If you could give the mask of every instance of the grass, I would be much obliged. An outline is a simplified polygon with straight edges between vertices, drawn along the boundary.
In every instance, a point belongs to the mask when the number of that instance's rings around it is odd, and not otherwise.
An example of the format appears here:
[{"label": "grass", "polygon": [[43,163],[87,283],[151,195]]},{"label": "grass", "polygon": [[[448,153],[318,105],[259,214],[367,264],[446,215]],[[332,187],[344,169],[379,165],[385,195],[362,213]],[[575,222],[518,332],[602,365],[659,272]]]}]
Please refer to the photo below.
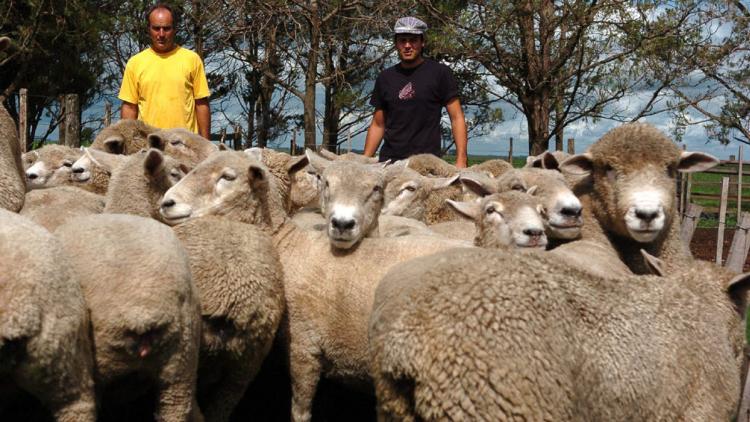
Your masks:
[{"label": "grass", "polygon": [[[691,194],[715,195],[718,196],[721,194],[721,182],[723,177],[732,176],[727,174],[703,173],[696,173],[692,175]],[[691,201],[706,208],[699,223],[698,227],[717,227],[719,223],[718,211],[720,206],[720,199],[708,199],[692,197]],[[737,225],[736,210],[737,204],[736,195],[736,187],[732,190],[732,184],[736,179],[736,175],[730,182],[730,190],[727,203],[726,226],[733,227]],[[742,191],[742,210],[750,210],[750,176],[743,176],[742,179],[743,186]],[[719,169],[737,171],[737,165],[721,165],[716,168]]]}]

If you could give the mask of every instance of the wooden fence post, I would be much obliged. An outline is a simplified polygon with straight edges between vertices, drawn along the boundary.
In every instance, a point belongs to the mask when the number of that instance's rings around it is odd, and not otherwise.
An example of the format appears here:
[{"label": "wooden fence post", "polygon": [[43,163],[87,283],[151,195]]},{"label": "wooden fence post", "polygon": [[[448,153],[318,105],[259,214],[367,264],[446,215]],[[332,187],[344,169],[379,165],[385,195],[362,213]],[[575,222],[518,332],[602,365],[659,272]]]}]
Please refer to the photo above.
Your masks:
[{"label": "wooden fence post", "polygon": [[680,235],[680,237],[684,245],[689,249],[689,246],[700,218],[703,207],[699,205],[690,203],[686,207],[686,211],[682,220]]},{"label": "wooden fence post", "polygon": [[105,109],[103,119],[103,123],[104,127],[107,127],[111,125],[112,105],[109,101],[105,101]]},{"label": "wooden fence post", "polygon": [[508,161],[512,166],[513,162],[513,137],[510,137],[509,140],[509,144]]},{"label": "wooden fence post", "polygon": [[241,128],[239,125],[235,124],[233,128],[234,132],[233,137],[233,144],[234,150],[242,150],[242,135]]},{"label": "wooden fence post", "polygon": [[222,128],[220,132],[220,143],[225,145],[226,146],[225,142],[226,134],[226,128]]},{"label": "wooden fence post", "polygon": [[74,148],[80,148],[80,124],[79,105],[78,94],[67,94],[65,97],[65,145]]},{"label": "wooden fence post", "polygon": [[724,233],[725,227],[729,180],[729,177],[722,177],[722,185],[719,218],[719,224],[717,238],[716,259],[715,261],[717,265],[722,265],[723,247]]},{"label": "wooden fence post", "polygon": [[28,134],[28,88],[21,88],[19,92],[19,140],[21,154],[27,152]]},{"label": "wooden fence post", "polygon": [[739,145],[738,160],[737,190],[737,219],[738,225],[741,219],[742,201],[742,194],[743,162],[743,145]]},{"label": "wooden fence post", "polygon": [[347,138],[347,152],[350,153],[351,153],[352,149],[352,137],[351,126],[348,131]]},{"label": "wooden fence post", "polygon": [[568,138],[567,143],[567,153],[572,155],[575,154],[575,143],[574,138]]},{"label": "wooden fence post", "polygon": [[740,220],[738,220],[737,228],[735,231],[732,243],[728,255],[725,267],[737,273],[743,272],[744,263],[746,262],[748,250],[748,229],[750,229],[750,213],[743,213]]},{"label": "wooden fence post", "polygon": [[296,138],[297,132],[295,131],[297,130],[293,131],[292,137],[290,143],[290,155],[294,156],[295,154],[296,156]]}]

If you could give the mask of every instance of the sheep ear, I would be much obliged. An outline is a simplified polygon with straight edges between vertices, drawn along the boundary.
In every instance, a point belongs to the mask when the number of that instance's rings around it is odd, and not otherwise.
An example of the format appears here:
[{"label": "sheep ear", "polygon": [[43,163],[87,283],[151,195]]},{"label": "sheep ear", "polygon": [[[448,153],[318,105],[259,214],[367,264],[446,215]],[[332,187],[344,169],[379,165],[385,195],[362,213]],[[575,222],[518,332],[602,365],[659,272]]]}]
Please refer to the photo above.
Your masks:
[{"label": "sheep ear", "polygon": [[471,191],[475,193],[480,196],[486,196],[496,192],[496,188],[487,180],[482,180],[482,176],[478,174],[461,174],[459,178],[462,184]]},{"label": "sheep ear", "polygon": [[526,190],[526,193],[529,195],[534,196],[538,188],[538,186],[534,185]]},{"label": "sheep ear", "polygon": [[446,188],[454,184],[454,183],[461,182],[459,173],[450,177],[427,177],[423,176],[424,180],[428,181],[431,190],[438,190]]},{"label": "sheep ear", "polygon": [[654,276],[655,275],[662,277],[666,276],[664,268],[664,262],[660,259],[652,255],[645,250],[640,248],[641,255],[642,255],[647,266]]},{"label": "sheep ear", "polygon": [[459,213],[473,220],[478,220],[481,212],[481,207],[478,201],[465,202],[455,201],[446,198],[445,202],[455,209]]},{"label": "sheep ear", "polygon": [[218,150],[221,151],[226,151],[230,149],[223,143],[219,143],[218,146]]},{"label": "sheep ear", "polygon": [[340,158],[339,155],[336,154],[322,147],[318,153],[321,157],[322,157],[328,160],[336,160]]},{"label": "sheep ear", "polygon": [[148,134],[147,141],[148,145],[153,148],[163,151],[165,150],[166,142],[164,138],[160,135],[156,133]]},{"label": "sheep ear", "polygon": [[399,160],[394,162],[390,162],[390,160],[386,161],[387,164],[384,166],[389,170],[401,170],[407,168],[409,160],[407,159],[402,159],[404,160]]},{"label": "sheep ear", "polygon": [[593,168],[593,161],[592,156],[588,153],[584,153],[571,156],[562,162],[559,167],[561,171],[576,175],[585,176],[590,175]]},{"label": "sheep ear", "polygon": [[262,162],[263,155],[262,152],[262,148],[256,147],[250,147],[252,148],[245,149],[244,152],[247,156],[256,160]]},{"label": "sheep ear", "polygon": [[686,173],[699,172],[713,168],[721,162],[716,158],[709,154],[698,152],[689,152],[683,151],[680,156],[680,160],[678,164],[678,171]]},{"label": "sheep ear", "polygon": [[164,159],[162,152],[159,150],[153,148],[148,150],[147,154],[144,160],[144,169],[151,175],[155,174],[158,169],[163,165]]},{"label": "sheep ear", "polygon": [[187,164],[181,163],[179,165],[180,170],[185,174],[188,174],[191,170],[191,168],[186,165]]},{"label": "sheep ear", "polygon": [[747,293],[750,288],[750,273],[744,273],[736,276],[727,284],[727,293],[730,299],[734,304],[737,311],[742,318],[745,317],[748,304],[747,301]]},{"label": "sheep ear", "polygon": [[319,174],[323,172],[332,162],[320,156],[310,149],[306,149],[305,154],[308,160],[310,166],[312,166]]},{"label": "sheep ear", "polygon": [[550,170],[559,170],[560,164],[557,159],[553,154],[547,151],[542,155],[541,166],[542,168]]},{"label": "sheep ear", "polygon": [[268,184],[267,176],[266,171],[261,165],[255,164],[251,164],[248,169],[248,180],[250,185],[253,190],[261,189],[265,188]]},{"label": "sheep ear", "polygon": [[292,157],[287,166],[287,173],[291,175],[297,172],[305,167],[310,163],[306,155]]},{"label": "sheep ear", "polygon": [[115,136],[107,138],[103,141],[104,149],[108,152],[114,154],[124,154],[124,139],[119,136]]}]

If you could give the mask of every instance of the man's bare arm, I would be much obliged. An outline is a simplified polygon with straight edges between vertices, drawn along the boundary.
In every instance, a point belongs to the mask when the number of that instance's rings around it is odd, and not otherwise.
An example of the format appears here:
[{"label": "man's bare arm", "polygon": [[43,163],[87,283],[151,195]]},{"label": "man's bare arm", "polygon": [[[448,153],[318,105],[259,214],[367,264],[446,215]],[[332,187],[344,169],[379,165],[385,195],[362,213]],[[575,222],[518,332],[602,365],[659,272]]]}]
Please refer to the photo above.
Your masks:
[{"label": "man's bare arm", "polygon": [[211,115],[209,102],[208,98],[204,98],[195,100],[196,114],[198,126],[198,133],[206,139],[210,139],[211,125]]},{"label": "man's bare arm", "polygon": [[121,107],[121,119],[137,119],[139,110],[138,111],[138,106],[139,105],[123,101]]},{"label": "man's bare arm", "polygon": [[456,147],[456,167],[461,168],[467,168],[467,129],[464,114],[458,98],[455,98],[446,104],[446,109],[449,115],[453,137]]},{"label": "man's bare arm", "polygon": [[370,157],[374,156],[383,138],[385,131],[385,115],[383,109],[376,109],[373,115],[373,118],[371,124],[368,129],[365,142],[364,155]]}]

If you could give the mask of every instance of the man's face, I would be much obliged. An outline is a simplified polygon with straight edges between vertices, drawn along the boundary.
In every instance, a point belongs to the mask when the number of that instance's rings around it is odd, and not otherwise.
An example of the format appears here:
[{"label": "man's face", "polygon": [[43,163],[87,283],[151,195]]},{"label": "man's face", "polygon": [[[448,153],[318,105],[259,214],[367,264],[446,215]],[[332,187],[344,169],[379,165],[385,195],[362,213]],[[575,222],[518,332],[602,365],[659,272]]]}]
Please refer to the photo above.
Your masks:
[{"label": "man's face", "polygon": [[158,53],[167,53],[175,48],[174,40],[175,34],[175,30],[173,26],[173,18],[171,14],[168,10],[159,8],[154,10],[149,16],[149,33],[151,40],[151,48]]},{"label": "man's face", "polygon": [[397,34],[395,44],[401,61],[407,63],[411,63],[421,59],[421,56],[424,43],[422,36],[413,34]]}]

